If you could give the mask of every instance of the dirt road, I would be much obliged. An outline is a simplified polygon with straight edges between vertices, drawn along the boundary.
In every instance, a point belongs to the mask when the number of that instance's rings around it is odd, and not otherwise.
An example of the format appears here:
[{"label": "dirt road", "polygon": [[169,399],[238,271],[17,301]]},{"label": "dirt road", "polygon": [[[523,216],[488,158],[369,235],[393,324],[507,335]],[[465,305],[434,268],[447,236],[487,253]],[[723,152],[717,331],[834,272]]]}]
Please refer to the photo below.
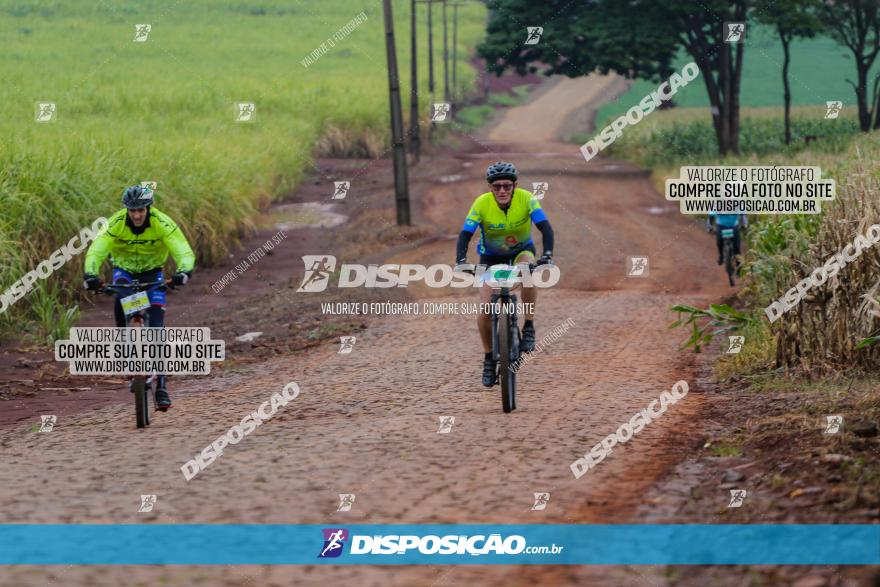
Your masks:
[{"label": "dirt road", "polygon": [[[575,325],[522,369],[517,412],[503,415],[496,387],[486,392],[480,385],[481,350],[473,316],[388,316],[359,333],[352,353],[338,355],[338,344],[329,344],[243,368],[240,372],[188,383],[176,389],[174,412],[157,415],[149,431],[134,431],[128,403],[62,419],[50,434],[11,429],[0,432],[0,498],[7,523],[496,523],[629,522],[647,491],[695,442],[689,424],[700,417],[704,402],[692,357],[675,351],[683,335],[668,330],[671,304],[714,302],[729,291],[713,257],[713,243],[699,225],[682,217],[653,191],[645,173],[618,162],[595,160],[586,165],[575,146],[541,138],[539,145],[510,143],[504,120],[481,151],[460,156],[460,181],[432,186],[419,194],[421,219],[444,227],[451,237],[387,257],[387,262],[451,263],[455,237],[472,198],[484,189],[484,165],[504,156],[522,168],[522,185],[544,180],[551,185],[543,203],[557,235],[556,258],[563,275],[560,286],[539,294],[538,337],[569,318]],[[15,568],[0,570],[1,585],[61,584],[66,585],[302,585],[340,583],[364,585],[571,583],[617,586],[628,571],[579,568],[179,567]],[[680,379],[690,382],[690,394],[584,477],[574,480],[568,465]],[[179,467],[290,381],[299,383],[301,395],[188,483]],[[530,119],[550,110],[560,122],[576,105],[549,91],[527,106]],[[415,301],[477,301],[476,294],[410,288]],[[627,256],[649,257],[647,277],[627,277]],[[545,511],[530,511],[534,492],[550,491],[550,504]],[[159,496],[154,513],[137,513],[142,493]],[[336,512],[341,492],[357,495],[350,512]],[[455,416],[451,432],[438,434],[440,416]],[[508,120],[522,125],[522,110],[512,109]]]},{"label": "dirt road", "polygon": [[554,142],[560,139],[567,139],[573,131],[590,129],[593,125],[593,118],[598,107],[615,99],[627,89],[629,82],[617,74],[601,75],[594,73],[587,76],[572,78],[557,76],[544,88],[539,88],[538,97],[519,107],[508,111],[500,122],[486,133],[487,140],[495,142],[519,142],[527,140],[530,145],[542,142]]}]

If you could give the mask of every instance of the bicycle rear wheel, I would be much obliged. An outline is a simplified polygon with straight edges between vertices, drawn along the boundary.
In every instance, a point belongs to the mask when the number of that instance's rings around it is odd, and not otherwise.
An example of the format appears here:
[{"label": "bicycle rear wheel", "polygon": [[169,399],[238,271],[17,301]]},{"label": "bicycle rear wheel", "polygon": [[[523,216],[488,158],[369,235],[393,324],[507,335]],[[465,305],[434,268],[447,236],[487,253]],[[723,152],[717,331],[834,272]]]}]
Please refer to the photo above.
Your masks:
[{"label": "bicycle rear wheel", "polygon": [[724,260],[725,268],[727,272],[729,280],[729,284],[734,287],[735,281],[734,276],[735,272],[733,248],[733,244],[730,239],[726,239],[724,245]]},{"label": "bicycle rear wheel", "polygon": [[503,303],[498,322],[499,371],[503,413],[510,413],[514,405],[515,383],[515,374],[512,369],[511,344],[511,318],[506,307],[508,305]]},{"label": "bicycle rear wheel", "polygon": [[148,427],[151,423],[150,416],[150,406],[149,399],[153,390],[153,386],[145,383],[145,391],[143,400],[144,410],[145,418],[144,416],[145,423]]}]

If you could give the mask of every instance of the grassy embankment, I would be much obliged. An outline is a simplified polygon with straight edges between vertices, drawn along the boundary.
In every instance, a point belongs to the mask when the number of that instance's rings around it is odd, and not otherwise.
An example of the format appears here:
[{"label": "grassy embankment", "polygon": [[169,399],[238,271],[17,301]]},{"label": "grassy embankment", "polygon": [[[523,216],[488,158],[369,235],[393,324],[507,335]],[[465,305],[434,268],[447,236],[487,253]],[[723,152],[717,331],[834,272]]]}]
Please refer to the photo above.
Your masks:
[{"label": "grassy embankment", "polygon": [[[5,106],[0,136],[0,292],[8,287],[95,218],[118,210],[122,187],[146,180],[158,181],[156,205],[179,220],[203,265],[219,258],[250,228],[257,209],[290,191],[308,170],[312,156],[382,156],[388,146],[388,94],[381,7],[340,2],[260,0],[248,3],[205,1],[174,4],[112,0],[96,5],[45,2],[38,5],[0,1],[0,39],[4,47],[0,96]],[[74,314],[68,314],[81,282],[82,259],[76,258],[0,316],[0,333],[36,334],[41,338],[62,335]],[[484,7],[470,4],[459,11],[459,87],[471,88],[475,75],[467,60],[483,33]],[[395,15],[401,86],[405,107],[409,96],[409,3],[397,2]],[[363,10],[368,19],[306,68],[300,62]],[[234,102],[255,102],[257,116],[252,124],[234,122]],[[44,124],[34,122],[36,102],[56,102],[57,121]],[[152,24],[147,42],[134,43],[135,23]],[[427,36],[421,24],[420,62],[427,62]],[[426,93],[421,96],[421,111],[428,117],[430,106]],[[435,41],[442,38],[442,19],[435,18]],[[442,43],[435,42],[435,65],[442,62]],[[427,66],[420,69],[421,87],[427,87]]]}]

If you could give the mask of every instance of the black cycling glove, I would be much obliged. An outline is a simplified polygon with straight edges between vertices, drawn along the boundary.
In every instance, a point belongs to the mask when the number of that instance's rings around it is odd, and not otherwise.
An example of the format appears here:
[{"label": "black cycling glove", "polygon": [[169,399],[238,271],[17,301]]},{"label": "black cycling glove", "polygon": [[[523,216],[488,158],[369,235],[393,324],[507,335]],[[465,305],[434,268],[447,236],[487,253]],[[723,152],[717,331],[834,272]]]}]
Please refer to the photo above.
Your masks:
[{"label": "black cycling glove", "polygon": [[191,276],[191,272],[179,272],[172,276],[172,281],[175,286],[181,286],[187,283],[187,282]]},{"label": "black cycling glove", "polygon": [[91,274],[85,274],[84,277],[83,287],[90,291],[97,291],[100,287],[101,282],[99,277]]}]

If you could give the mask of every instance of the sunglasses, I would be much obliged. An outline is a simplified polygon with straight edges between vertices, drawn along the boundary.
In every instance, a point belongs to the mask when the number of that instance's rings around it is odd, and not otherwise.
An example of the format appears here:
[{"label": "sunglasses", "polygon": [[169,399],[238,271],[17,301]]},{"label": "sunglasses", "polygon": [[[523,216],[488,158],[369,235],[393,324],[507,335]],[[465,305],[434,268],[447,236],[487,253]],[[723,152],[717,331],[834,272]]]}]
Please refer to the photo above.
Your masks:
[{"label": "sunglasses", "polygon": [[502,184],[494,183],[490,185],[494,190],[501,191],[509,191],[513,189],[514,185],[513,183],[506,183]]}]

